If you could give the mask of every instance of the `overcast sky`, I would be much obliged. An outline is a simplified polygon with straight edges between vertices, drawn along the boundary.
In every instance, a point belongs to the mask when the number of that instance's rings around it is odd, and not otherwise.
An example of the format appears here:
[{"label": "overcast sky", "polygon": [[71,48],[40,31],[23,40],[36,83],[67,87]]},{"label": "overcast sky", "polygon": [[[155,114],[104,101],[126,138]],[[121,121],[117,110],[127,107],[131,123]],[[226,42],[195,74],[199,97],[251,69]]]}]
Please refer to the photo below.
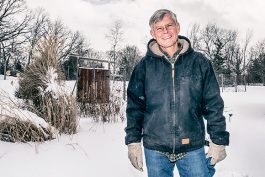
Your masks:
[{"label": "overcast sky", "polygon": [[180,35],[186,35],[188,27],[196,22],[204,26],[209,22],[214,21],[221,27],[238,30],[243,37],[248,29],[252,29],[254,34],[253,43],[265,39],[265,0],[28,0],[27,4],[31,8],[43,7],[53,20],[60,19],[70,28],[75,31],[77,30],[86,36],[90,43],[90,46],[96,50],[103,51],[109,50],[110,46],[104,36],[108,33],[108,28],[114,20],[118,19],[123,21],[124,40],[122,44],[137,45],[142,51],[146,48],[140,40],[145,36],[150,37],[148,22],[150,17],[155,10],[163,8],[169,9],[176,13],[181,27]]}]

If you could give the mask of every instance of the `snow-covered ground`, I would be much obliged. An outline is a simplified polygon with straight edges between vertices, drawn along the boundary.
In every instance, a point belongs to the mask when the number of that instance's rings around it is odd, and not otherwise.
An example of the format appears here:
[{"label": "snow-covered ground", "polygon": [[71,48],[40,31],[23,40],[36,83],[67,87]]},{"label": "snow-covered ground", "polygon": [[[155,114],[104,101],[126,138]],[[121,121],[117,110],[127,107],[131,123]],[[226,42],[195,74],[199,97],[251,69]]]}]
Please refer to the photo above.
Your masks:
[{"label": "snow-covered ground", "polygon": [[[97,177],[147,177],[146,167],[143,172],[139,172],[134,169],[127,158],[127,148],[124,144],[124,140],[125,134],[124,129],[127,122],[109,123],[94,123],[88,118],[81,118],[80,123],[80,128],[77,134],[71,136],[67,135],[63,135],[54,140],[43,143],[12,143],[0,141],[0,176],[3,177]],[[216,173],[215,177],[265,177],[265,86],[248,86],[246,92],[234,92],[234,88],[226,88],[222,94],[225,104],[225,115],[227,118],[227,128],[230,133],[230,146],[227,147],[227,158],[223,161],[216,165]],[[10,94],[13,94],[14,88],[11,83],[14,78],[9,78],[5,81],[0,75],[0,90],[4,90]],[[233,115],[229,119],[229,114]],[[176,177],[178,175],[176,170]]]}]

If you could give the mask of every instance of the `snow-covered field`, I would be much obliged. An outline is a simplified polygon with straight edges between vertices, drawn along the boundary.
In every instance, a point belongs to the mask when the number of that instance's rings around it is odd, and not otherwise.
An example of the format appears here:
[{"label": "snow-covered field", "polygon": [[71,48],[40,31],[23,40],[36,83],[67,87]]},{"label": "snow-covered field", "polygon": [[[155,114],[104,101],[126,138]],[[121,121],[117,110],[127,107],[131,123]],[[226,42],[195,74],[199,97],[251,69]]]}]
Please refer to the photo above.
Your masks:
[{"label": "snow-covered field", "polygon": [[[143,173],[136,171],[131,165],[127,157],[127,148],[124,144],[124,140],[125,134],[124,129],[127,122],[109,123],[94,123],[88,118],[81,118],[80,123],[80,128],[77,134],[71,136],[67,135],[63,135],[53,140],[41,144],[37,143],[12,143],[0,141],[0,176],[3,177],[147,177],[146,167]],[[234,88],[226,88],[222,94],[225,104],[225,115],[227,118],[227,128],[230,133],[230,146],[227,147],[227,158],[223,161],[216,165],[216,173],[215,177],[265,177],[265,86],[248,86],[246,92],[234,92]],[[4,90],[12,95],[15,88],[11,85],[12,77],[5,81],[0,75],[0,90]],[[233,115],[229,119],[229,113]],[[178,175],[176,170],[176,177]]]}]

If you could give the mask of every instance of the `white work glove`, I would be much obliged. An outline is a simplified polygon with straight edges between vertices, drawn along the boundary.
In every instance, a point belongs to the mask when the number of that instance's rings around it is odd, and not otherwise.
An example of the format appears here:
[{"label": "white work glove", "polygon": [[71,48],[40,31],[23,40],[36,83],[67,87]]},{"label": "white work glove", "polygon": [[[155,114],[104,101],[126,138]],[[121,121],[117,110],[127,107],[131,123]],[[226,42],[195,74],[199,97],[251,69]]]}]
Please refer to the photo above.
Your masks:
[{"label": "white work glove", "polygon": [[143,172],[143,161],[142,150],[141,143],[132,143],[128,145],[128,156],[133,166],[138,170],[142,172]]},{"label": "white work glove", "polygon": [[226,153],[225,146],[223,145],[217,145],[211,142],[209,144],[209,148],[207,156],[206,154],[206,158],[212,157],[210,158],[212,158],[211,161],[211,165],[214,165],[219,162],[225,159],[227,155]]}]

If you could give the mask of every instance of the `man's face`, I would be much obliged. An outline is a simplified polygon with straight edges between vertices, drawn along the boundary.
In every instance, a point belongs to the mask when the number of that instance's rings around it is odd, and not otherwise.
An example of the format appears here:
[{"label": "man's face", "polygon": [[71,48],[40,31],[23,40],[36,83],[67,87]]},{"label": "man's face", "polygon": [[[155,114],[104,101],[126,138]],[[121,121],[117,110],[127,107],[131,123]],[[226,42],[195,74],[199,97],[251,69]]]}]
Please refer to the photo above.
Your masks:
[{"label": "man's face", "polygon": [[153,24],[153,31],[151,30],[150,32],[153,38],[156,39],[157,42],[164,51],[168,50],[178,48],[177,39],[178,39],[178,35],[180,31],[180,27],[179,24],[176,25],[174,20],[170,17],[172,16],[166,14],[160,22],[154,23]]}]

